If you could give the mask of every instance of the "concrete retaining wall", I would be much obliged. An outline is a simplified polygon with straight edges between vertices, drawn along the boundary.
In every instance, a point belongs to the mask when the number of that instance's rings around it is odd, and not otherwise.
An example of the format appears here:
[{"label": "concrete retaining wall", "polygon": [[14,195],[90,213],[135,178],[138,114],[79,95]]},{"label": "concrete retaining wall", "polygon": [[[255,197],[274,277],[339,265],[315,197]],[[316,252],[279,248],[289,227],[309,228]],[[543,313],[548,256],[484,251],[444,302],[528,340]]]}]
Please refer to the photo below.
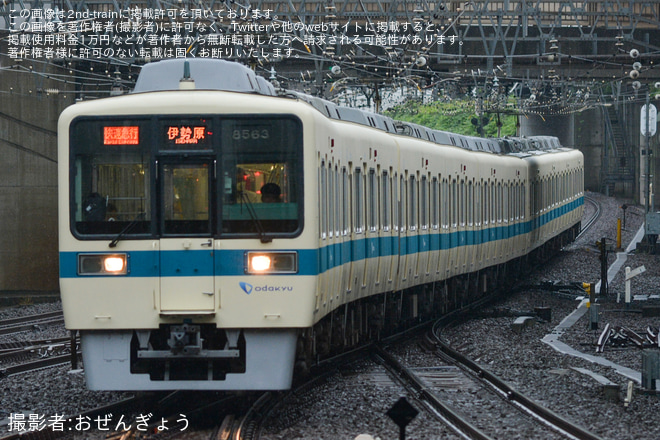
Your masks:
[{"label": "concrete retaining wall", "polygon": [[[57,197],[57,120],[62,110],[74,101],[74,95],[65,93],[65,83],[47,78],[50,73],[63,73],[61,68],[40,63],[24,61],[19,63],[4,57],[0,59],[1,67],[14,66],[9,70],[0,70],[0,175],[0,290],[21,291],[53,291],[58,289]],[[59,89],[59,94],[45,93],[45,89]],[[0,52],[7,52],[5,47]]]}]

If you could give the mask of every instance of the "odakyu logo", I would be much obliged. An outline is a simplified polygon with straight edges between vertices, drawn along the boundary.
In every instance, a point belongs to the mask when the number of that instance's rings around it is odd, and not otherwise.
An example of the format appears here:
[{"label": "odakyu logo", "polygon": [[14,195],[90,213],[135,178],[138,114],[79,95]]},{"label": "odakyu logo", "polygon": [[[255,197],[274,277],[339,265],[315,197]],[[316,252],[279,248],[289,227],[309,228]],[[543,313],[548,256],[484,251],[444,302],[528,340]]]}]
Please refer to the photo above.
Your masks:
[{"label": "odakyu logo", "polygon": [[245,282],[239,282],[240,287],[248,296],[252,292],[293,292],[293,286],[271,286],[273,285],[254,286]]}]

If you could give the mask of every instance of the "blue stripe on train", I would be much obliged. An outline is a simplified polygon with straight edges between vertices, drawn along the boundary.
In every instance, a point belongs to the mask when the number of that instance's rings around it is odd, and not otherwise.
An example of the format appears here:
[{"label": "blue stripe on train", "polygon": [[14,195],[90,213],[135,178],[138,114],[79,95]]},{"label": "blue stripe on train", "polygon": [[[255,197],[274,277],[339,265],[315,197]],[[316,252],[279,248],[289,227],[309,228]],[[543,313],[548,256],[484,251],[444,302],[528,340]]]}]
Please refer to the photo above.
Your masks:
[{"label": "blue stripe on train", "polygon": [[[244,268],[245,252],[241,250],[214,250],[213,260],[209,260],[209,250],[195,250],[159,251],[151,250],[149,251],[127,251],[128,259],[129,277],[148,277],[169,276],[173,277],[194,276],[240,276],[245,275]],[[318,249],[298,250],[298,275],[318,275]],[[77,255],[85,252],[60,252],[60,278],[89,277],[99,278],[95,275],[77,275]],[[168,254],[161,267],[161,252]],[[117,275],[105,275],[110,278]]]},{"label": "blue stripe on train", "polygon": [[[476,231],[461,231],[448,233],[432,232],[403,237],[393,236],[387,237],[365,238],[324,246],[319,249],[297,250],[299,267],[298,275],[314,276],[333,268],[351,262],[380,256],[407,255],[419,252],[446,250],[461,246],[486,243],[526,234],[543,225],[576,209],[584,203],[581,198],[529,221],[506,226],[493,227]],[[215,250],[213,254],[213,265],[209,264],[209,250],[152,251],[129,251],[129,277],[188,276],[245,276],[245,250]],[[80,252],[60,252],[60,278],[88,277],[77,275],[77,256]],[[163,260],[167,262],[161,267],[161,252],[170,253]]]}]

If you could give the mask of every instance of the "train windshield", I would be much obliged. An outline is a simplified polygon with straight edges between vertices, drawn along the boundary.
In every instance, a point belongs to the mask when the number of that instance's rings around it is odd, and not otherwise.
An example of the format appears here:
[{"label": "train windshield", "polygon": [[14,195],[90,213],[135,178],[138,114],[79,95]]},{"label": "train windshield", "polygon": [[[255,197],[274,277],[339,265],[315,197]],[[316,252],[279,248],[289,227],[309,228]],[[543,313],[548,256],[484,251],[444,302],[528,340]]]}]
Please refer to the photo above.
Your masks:
[{"label": "train windshield", "polygon": [[261,236],[290,236],[298,234],[302,227],[302,131],[300,121],[292,117],[254,117],[250,118],[208,117],[159,117],[132,118],[79,118],[72,123],[70,131],[70,158],[71,228],[74,234],[82,238],[111,237],[120,233],[123,238],[146,236],[214,236],[230,238]]},{"label": "train windshield", "polygon": [[151,232],[152,208],[151,194],[153,189],[150,183],[153,176],[151,154],[147,141],[149,128],[147,120],[114,120],[108,123],[97,120],[73,121],[70,132],[71,159],[70,166],[70,185],[72,196],[70,213],[72,221],[72,230],[79,235],[98,234],[117,234],[130,224],[132,229],[126,232],[130,234],[146,234]]},{"label": "train windshield", "polygon": [[245,120],[232,120],[228,125],[223,136],[222,175],[222,229],[223,233],[235,234],[256,233],[261,229],[266,232],[292,233],[299,228],[299,211],[302,192],[301,181],[302,162],[301,133],[294,120],[283,120],[276,124],[271,120]]}]

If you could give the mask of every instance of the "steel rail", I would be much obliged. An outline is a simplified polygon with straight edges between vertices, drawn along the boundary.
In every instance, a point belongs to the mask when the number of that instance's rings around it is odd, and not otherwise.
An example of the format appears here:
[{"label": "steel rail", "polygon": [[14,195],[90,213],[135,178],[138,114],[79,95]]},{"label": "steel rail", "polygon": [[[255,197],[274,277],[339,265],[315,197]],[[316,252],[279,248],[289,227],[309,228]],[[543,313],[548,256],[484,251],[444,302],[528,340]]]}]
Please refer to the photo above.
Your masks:
[{"label": "steel rail", "polygon": [[12,326],[8,327],[0,328],[0,335],[6,335],[34,330],[38,330],[38,326],[45,325],[49,325],[62,324],[64,321],[63,317],[55,319],[48,320],[36,321],[29,323]]},{"label": "steel rail", "polygon": [[261,422],[270,412],[273,408],[278,403],[278,399],[275,393],[271,392],[264,392],[253,404],[244,416],[240,420],[237,427],[233,430],[232,437],[233,440],[250,440],[258,438],[259,426]]},{"label": "steel rail", "polygon": [[473,372],[475,377],[488,383],[510,400],[517,403],[526,410],[533,414],[550,425],[555,426],[558,430],[574,437],[579,440],[602,440],[601,438],[580,426],[569,421],[549,409],[542,406],[524,395],[509,385],[501,379],[489,371],[485,369],[461,353],[455,350],[445,343],[439,336],[439,328],[435,326],[432,333],[434,339],[427,341],[437,348],[441,353],[455,362]]},{"label": "steel rail", "polygon": [[38,340],[18,341],[12,341],[8,342],[0,343],[0,355],[7,353],[20,351],[27,350],[50,345],[59,345],[57,344],[67,343],[71,341],[71,337],[64,337],[62,338],[54,338]]},{"label": "steel rail", "polygon": [[0,327],[2,327],[20,324],[36,321],[42,321],[51,318],[59,317],[63,317],[63,312],[61,311],[49,312],[41,314],[31,315],[21,317],[5,319],[0,320]]},{"label": "steel rail", "polygon": [[36,355],[42,358],[51,357],[58,352],[62,352],[62,350],[70,351],[70,341],[68,340],[58,343],[52,343],[40,345],[34,345],[12,350],[0,351],[0,361],[9,361],[34,356]]},{"label": "steel rail", "polygon": [[587,231],[590,227],[592,227],[595,223],[600,217],[602,213],[601,206],[596,199],[590,197],[585,194],[583,199],[593,205],[596,210],[594,214],[581,229],[581,230],[576,237],[576,240],[583,235],[583,233]]},{"label": "steel rail", "polygon": [[43,368],[51,367],[64,364],[71,362],[72,357],[70,353],[65,355],[47,357],[36,361],[20,364],[21,365],[10,366],[0,370],[0,378],[36,370]]},{"label": "steel rail", "polygon": [[449,426],[458,431],[459,434],[464,435],[473,440],[492,440],[492,438],[482,431],[476,426],[444,403],[432,392],[428,390],[428,385],[424,383],[412,372],[381,347],[377,345],[374,348],[374,356],[379,362],[392,371],[395,375],[405,386],[413,391],[417,400],[425,401],[447,421]]}]

